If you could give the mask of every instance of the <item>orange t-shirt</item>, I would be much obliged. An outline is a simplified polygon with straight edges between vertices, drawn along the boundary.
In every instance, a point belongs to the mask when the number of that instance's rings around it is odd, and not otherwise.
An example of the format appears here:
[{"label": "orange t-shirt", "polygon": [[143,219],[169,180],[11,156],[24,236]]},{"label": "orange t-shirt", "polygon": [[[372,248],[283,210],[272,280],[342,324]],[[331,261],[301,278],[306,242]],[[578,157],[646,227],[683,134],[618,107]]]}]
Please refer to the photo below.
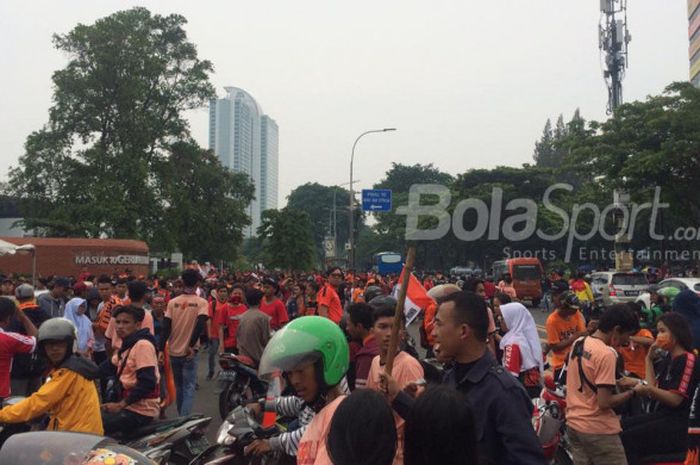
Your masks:
[{"label": "orange t-shirt", "polygon": [[[567,373],[567,392],[566,399],[567,403],[566,418],[568,426],[579,432],[589,434],[603,434],[607,435],[618,434],[621,430],[620,422],[615,412],[611,409],[602,410],[599,406],[596,393],[579,377],[578,358],[570,360],[570,366]],[[591,337],[586,337],[584,342],[583,353],[581,360],[584,375],[589,382],[598,387],[605,386],[614,387],[616,383],[615,374],[617,355],[614,349],[599,339]],[[578,391],[583,382],[583,392]]]},{"label": "orange t-shirt", "polygon": [[358,287],[354,289],[353,288],[352,297],[352,302],[355,303],[363,302],[364,301],[363,297],[364,289]]},{"label": "orange t-shirt", "polygon": [[[567,339],[574,334],[586,330],[586,325],[582,314],[578,311],[568,319],[564,319],[556,309],[546,320],[547,342],[551,346]],[[570,351],[570,346],[560,351],[552,351],[552,358],[551,365],[553,369],[558,369],[564,366]]]},{"label": "orange t-shirt", "polygon": [[340,299],[335,289],[329,284],[325,284],[323,288],[317,293],[317,304],[320,308],[321,305],[328,307],[328,318],[337,324],[339,323],[342,317],[343,311]]},{"label": "orange t-shirt", "polygon": [[[137,383],[137,371],[143,368],[153,367],[156,378],[156,392],[160,391],[159,385],[160,379],[156,350],[153,344],[146,340],[139,340],[133,345],[131,349],[125,351],[122,355],[122,359],[118,360],[118,353],[115,352],[112,359],[112,363],[118,367],[125,363],[124,367],[119,378],[124,390],[129,390],[134,388]],[[157,417],[160,413],[160,398],[155,396],[152,398],[145,398],[127,406],[126,409],[141,415],[152,417]]]},{"label": "orange t-shirt", "polygon": [[[414,357],[402,351],[396,355],[392,369],[392,376],[398,383],[401,389],[410,383],[418,380],[424,378],[424,370],[418,361]],[[395,465],[403,465],[403,445],[405,420],[394,412],[394,416],[397,432],[397,448],[393,463]],[[379,391],[380,378],[379,375],[384,371],[384,367],[380,363],[380,356],[377,356],[373,359],[367,381],[367,388]]]},{"label": "orange t-shirt", "polygon": [[192,294],[183,294],[169,301],[165,314],[165,317],[172,319],[172,329],[169,341],[169,352],[170,356],[179,357],[186,356],[190,342],[198,317],[201,315],[208,317],[208,302],[202,298]]},{"label": "orange t-shirt", "polygon": [[[648,348],[640,344],[630,341],[629,346],[619,348],[618,351],[624,360],[625,370],[635,374],[643,379],[645,378],[646,370],[646,366],[645,362],[648,351]],[[653,339],[652,333],[646,329],[642,329],[633,336],[640,337],[645,337]]]},{"label": "orange t-shirt", "polygon": [[317,414],[316,414],[304,433],[299,443],[297,454],[297,465],[333,465],[326,448],[326,441],[330,428],[331,421],[335,412],[345,396],[339,396],[327,405]]},{"label": "orange t-shirt", "polygon": [[[114,317],[111,317],[109,323],[105,332],[105,337],[110,340],[111,346],[113,351],[119,350],[122,345],[122,340],[116,333],[116,321]],[[151,334],[151,335],[155,335],[154,328],[154,323],[152,313],[149,311],[144,309],[144,320],[142,321],[141,328],[148,328]]]}]

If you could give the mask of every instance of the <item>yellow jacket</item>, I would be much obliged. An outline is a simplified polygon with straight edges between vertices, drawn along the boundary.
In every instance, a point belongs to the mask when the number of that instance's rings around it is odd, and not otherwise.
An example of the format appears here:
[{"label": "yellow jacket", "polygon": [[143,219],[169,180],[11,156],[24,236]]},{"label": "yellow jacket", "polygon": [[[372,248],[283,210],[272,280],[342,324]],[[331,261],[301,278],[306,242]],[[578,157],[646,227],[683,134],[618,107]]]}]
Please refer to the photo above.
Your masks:
[{"label": "yellow jacket", "polygon": [[100,435],[104,435],[98,394],[94,380],[100,372],[92,362],[72,355],[59,369],[54,369],[49,373],[50,379],[38,391],[17,404],[3,408],[0,412],[0,423],[19,423],[26,422],[46,414],[50,419],[47,430],[89,433]]}]

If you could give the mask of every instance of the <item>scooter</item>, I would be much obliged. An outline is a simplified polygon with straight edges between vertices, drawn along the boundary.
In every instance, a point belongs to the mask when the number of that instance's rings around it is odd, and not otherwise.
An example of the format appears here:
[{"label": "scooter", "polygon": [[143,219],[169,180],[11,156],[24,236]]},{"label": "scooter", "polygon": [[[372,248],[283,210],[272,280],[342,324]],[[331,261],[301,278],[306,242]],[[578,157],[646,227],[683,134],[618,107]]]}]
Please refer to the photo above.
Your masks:
[{"label": "scooter", "polygon": [[565,419],[566,403],[565,386],[557,384],[551,376],[546,376],[544,385],[539,398],[533,399],[534,408],[532,422],[547,460],[553,465],[573,465],[573,459],[569,445]]},{"label": "scooter", "polygon": [[221,370],[218,375],[218,380],[222,383],[222,387],[219,397],[219,410],[222,420],[227,418],[228,414],[237,407],[241,406],[265,396],[267,389],[267,384],[259,378],[253,360],[246,356],[229,353],[224,353],[219,356],[219,363]]},{"label": "scooter", "polygon": [[212,418],[198,414],[166,420],[155,420],[149,424],[116,438],[123,444],[142,453],[160,464],[175,465],[185,465],[208,448],[210,444],[206,437],[206,432]]},{"label": "scooter", "polygon": [[[155,420],[144,426],[114,438],[118,442],[142,453],[159,465],[186,465],[194,458],[209,447],[209,443],[205,435],[212,418],[202,415],[192,415],[168,420]],[[0,426],[0,446],[11,436],[18,433],[43,430],[46,425],[42,418],[26,423],[22,423]],[[15,396],[4,400],[3,406],[16,404],[26,398],[21,396]]]},{"label": "scooter", "polygon": [[189,465],[279,465],[295,463],[295,459],[280,452],[270,453],[260,456],[245,456],[245,448],[257,439],[267,439],[280,434],[284,431],[284,427],[278,423],[273,427],[265,429],[257,421],[252,411],[243,406],[237,406],[224,420],[217,433],[217,442],[191,461]]}]

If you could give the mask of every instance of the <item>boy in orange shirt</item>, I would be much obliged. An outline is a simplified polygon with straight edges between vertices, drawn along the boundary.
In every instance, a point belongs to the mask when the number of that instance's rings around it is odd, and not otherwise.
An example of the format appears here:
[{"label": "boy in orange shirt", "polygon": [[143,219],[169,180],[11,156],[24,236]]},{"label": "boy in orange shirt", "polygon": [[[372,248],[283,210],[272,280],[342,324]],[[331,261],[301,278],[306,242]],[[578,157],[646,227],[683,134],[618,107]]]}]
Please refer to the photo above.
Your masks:
[{"label": "boy in orange shirt", "polygon": [[574,293],[570,291],[566,291],[558,295],[554,295],[553,300],[557,306],[555,310],[546,320],[547,343],[552,353],[551,365],[554,372],[554,380],[565,382],[566,375],[562,373],[563,368],[568,358],[571,346],[578,338],[589,334],[583,315],[579,310],[580,305],[578,299]]},{"label": "boy in orange shirt", "polygon": [[[618,353],[622,356],[624,363],[625,371],[630,373],[630,376],[644,380],[646,377],[646,358],[649,348],[654,342],[654,335],[647,329],[641,328],[637,333],[630,337],[630,341],[628,345],[622,346],[618,349]],[[626,304],[634,310],[639,320],[641,316],[641,309],[637,304],[631,303]]]},{"label": "boy in orange shirt", "polygon": [[[367,387],[380,392],[380,374],[384,372],[384,364],[388,355],[389,345],[394,322],[396,300],[388,296],[374,298],[370,306],[374,308],[374,323],[372,332],[379,346],[379,355],[373,359],[367,381]],[[424,378],[424,371],[418,360],[403,351],[399,351],[395,357],[391,375],[402,390],[408,385]],[[395,421],[397,432],[397,448],[393,464],[398,465],[403,465],[403,444],[405,420],[394,412]]]}]

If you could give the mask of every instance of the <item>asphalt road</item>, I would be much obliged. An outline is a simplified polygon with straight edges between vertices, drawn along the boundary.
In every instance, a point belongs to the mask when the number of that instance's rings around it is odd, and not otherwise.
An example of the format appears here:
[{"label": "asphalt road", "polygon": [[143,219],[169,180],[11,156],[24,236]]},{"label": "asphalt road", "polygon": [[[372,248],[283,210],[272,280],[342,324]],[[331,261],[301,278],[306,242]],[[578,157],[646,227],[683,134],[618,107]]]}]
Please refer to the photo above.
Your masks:
[{"label": "asphalt road", "polygon": [[[207,435],[211,443],[215,442],[216,433],[222,421],[219,415],[218,407],[219,386],[217,380],[206,380],[206,375],[208,370],[207,361],[207,354],[206,351],[198,355],[199,388],[197,392],[193,410],[196,413],[202,413],[213,418],[210,424]],[[544,327],[545,322],[548,315],[543,308],[530,308],[538,328],[542,342],[546,342],[546,333]],[[413,324],[409,329],[409,333],[413,336],[416,341],[419,341],[418,330],[417,325]],[[176,416],[176,411],[173,405],[167,411],[168,417],[172,417]]]}]

